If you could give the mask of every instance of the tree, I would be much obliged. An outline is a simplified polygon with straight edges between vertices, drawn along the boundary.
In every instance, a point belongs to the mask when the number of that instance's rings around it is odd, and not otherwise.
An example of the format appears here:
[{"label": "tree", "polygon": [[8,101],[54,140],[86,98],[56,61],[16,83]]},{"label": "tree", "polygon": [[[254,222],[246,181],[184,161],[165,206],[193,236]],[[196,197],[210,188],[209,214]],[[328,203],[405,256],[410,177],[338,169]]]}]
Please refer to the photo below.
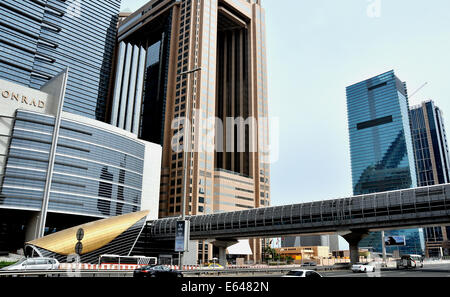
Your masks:
[{"label": "tree", "polygon": [[266,261],[270,259],[275,260],[279,260],[280,256],[281,255],[277,254],[276,250],[270,247],[271,246],[266,246],[265,250],[265,255]]}]

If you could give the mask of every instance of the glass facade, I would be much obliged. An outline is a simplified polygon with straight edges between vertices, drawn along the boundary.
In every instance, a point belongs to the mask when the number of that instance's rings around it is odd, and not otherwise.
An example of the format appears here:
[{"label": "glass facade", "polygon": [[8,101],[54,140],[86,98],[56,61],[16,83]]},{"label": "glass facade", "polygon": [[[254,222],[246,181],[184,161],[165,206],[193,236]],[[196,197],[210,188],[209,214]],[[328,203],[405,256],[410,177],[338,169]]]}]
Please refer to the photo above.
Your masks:
[{"label": "glass facade", "polygon": [[[436,106],[433,101],[428,101],[416,106],[412,107],[410,111],[412,128],[412,136],[416,161],[416,167],[419,186],[425,186],[439,184],[444,184],[449,182],[449,161],[450,161],[447,141],[445,129],[443,123],[443,118],[441,110]],[[450,254],[450,249],[444,243],[449,240],[445,227],[429,227],[424,229],[426,245],[426,254],[430,257],[446,256]]]},{"label": "glass facade", "polygon": [[[401,255],[411,254],[422,255],[425,247],[424,238],[424,233],[422,229],[408,229],[402,230],[385,231],[385,237],[392,236],[404,236],[406,245],[404,246],[386,246],[386,253],[395,254],[395,250]],[[363,249],[368,248],[375,252],[382,253],[382,243],[381,232],[372,232],[368,237],[364,239],[360,242],[359,247]]]},{"label": "glass facade", "polygon": [[[347,87],[347,99],[351,157],[353,188],[354,195],[361,195],[417,187],[417,181],[410,125],[408,96],[406,84],[396,77],[393,70]],[[408,234],[407,246],[402,250],[407,251],[424,245],[420,241],[422,230],[415,229],[413,230],[401,230],[396,232]],[[360,247],[373,247],[375,252],[381,252],[381,232],[374,232],[360,242]],[[422,250],[416,252],[422,254]]]},{"label": "glass facade", "polygon": [[120,0],[103,0],[91,1],[71,0],[67,1],[59,0],[43,0],[39,1],[25,0],[18,1],[12,0],[1,0],[0,5],[0,78],[38,89],[54,76],[69,66],[69,77],[65,100],[64,110],[69,112],[104,121],[106,111],[106,100],[110,78],[112,57],[115,44]]},{"label": "glass facade", "polygon": [[[58,142],[57,151],[50,195],[49,212],[67,213],[95,217],[103,217],[116,216],[133,212],[140,211],[141,206],[142,182],[144,166],[145,145],[141,142],[116,133],[106,131],[99,128],[73,121],[63,117]],[[54,117],[36,113],[18,110],[16,115],[2,186],[0,190],[0,208],[7,208],[29,210],[41,210],[42,200],[45,184],[54,123]]]},{"label": "glass facade", "polygon": [[424,186],[447,183],[449,180],[449,156],[446,135],[442,120],[442,115],[440,109],[436,107],[432,101],[425,102],[420,106],[411,108],[412,137],[413,141],[417,167],[418,180],[419,186]]},{"label": "glass facade", "polygon": [[[116,70],[115,87],[112,106],[111,124],[136,134],[140,139],[162,145],[164,144],[166,117],[166,112],[168,101],[168,88],[170,64],[173,13],[172,9],[162,12],[157,20],[145,24],[141,30],[133,32],[123,40],[119,37],[120,42]],[[133,130],[123,123],[133,118]],[[181,92],[181,84],[177,85],[177,95]],[[186,102],[186,95],[182,101]],[[139,67],[139,71],[134,70]]]},{"label": "glass facade", "polygon": [[409,110],[406,87],[395,75],[393,71],[391,71],[351,86],[347,88],[347,98],[353,185],[354,195],[367,194],[413,187],[417,186],[415,167],[410,128]]}]

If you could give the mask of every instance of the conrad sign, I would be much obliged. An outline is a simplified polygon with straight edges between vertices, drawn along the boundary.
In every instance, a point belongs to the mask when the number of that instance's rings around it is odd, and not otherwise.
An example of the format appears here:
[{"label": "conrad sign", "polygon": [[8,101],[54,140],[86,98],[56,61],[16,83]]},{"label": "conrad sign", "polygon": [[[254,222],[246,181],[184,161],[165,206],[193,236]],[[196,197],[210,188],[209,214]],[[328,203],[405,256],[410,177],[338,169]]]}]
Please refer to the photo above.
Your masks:
[{"label": "conrad sign", "polygon": [[16,91],[16,92],[12,90],[0,90],[1,94],[1,98],[8,100],[14,101],[18,103],[26,105],[35,107],[40,109],[44,109],[45,107],[45,101],[38,98],[29,97],[29,96],[20,93]]},{"label": "conrad sign", "polygon": [[34,89],[8,81],[0,79],[0,116],[14,116],[17,109],[22,109],[47,114],[54,114],[53,107],[59,100],[50,95],[48,91],[38,90]]}]

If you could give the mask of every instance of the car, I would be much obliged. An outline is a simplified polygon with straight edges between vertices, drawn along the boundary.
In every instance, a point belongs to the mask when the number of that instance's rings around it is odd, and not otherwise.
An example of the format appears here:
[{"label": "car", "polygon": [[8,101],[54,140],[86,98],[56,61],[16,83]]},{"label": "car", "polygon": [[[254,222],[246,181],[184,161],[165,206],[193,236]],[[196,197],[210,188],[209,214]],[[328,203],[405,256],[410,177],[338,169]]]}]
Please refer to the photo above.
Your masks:
[{"label": "car", "polygon": [[183,277],[183,275],[180,271],[172,269],[169,267],[162,265],[154,265],[150,266],[145,266],[135,269],[133,273],[133,277],[138,278],[145,278],[149,277],[154,278],[178,278]]},{"label": "car", "polygon": [[357,263],[353,265],[352,265],[351,269],[354,273],[359,272],[375,272],[376,268],[374,264],[375,263]]},{"label": "car", "polygon": [[282,277],[297,277],[314,278],[319,278],[323,277],[317,272],[312,270],[303,270],[300,269],[296,270],[292,270],[290,271],[285,275]]},{"label": "car", "polygon": [[209,269],[223,269],[225,268],[221,265],[216,263],[212,263],[214,264],[210,264],[206,267]]},{"label": "car", "polygon": [[55,270],[59,269],[60,264],[58,260],[51,258],[46,258],[40,257],[42,258],[25,258],[14,264],[4,268],[1,270],[8,271],[14,271],[35,270],[43,271],[46,270]]},{"label": "car", "polygon": [[351,268],[351,264],[349,263],[335,263],[333,266],[334,268],[339,269],[349,269]]},{"label": "car", "polygon": [[314,262],[306,262],[300,265],[303,267],[314,267],[318,265]]}]

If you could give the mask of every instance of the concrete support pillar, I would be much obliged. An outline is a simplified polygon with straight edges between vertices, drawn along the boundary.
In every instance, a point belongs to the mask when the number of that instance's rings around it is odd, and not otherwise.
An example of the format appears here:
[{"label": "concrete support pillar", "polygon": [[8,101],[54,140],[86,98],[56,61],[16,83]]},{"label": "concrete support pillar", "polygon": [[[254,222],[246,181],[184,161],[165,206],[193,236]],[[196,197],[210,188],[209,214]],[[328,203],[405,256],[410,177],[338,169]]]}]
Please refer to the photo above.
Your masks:
[{"label": "concrete support pillar", "polygon": [[369,232],[366,230],[360,230],[356,231],[352,231],[346,235],[342,237],[349,243],[350,249],[349,247],[350,253],[350,258],[351,264],[355,264],[355,263],[359,262],[359,249],[358,245],[361,240],[369,235]]},{"label": "concrete support pillar", "polygon": [[188,251],[184,253],[183,260],[183,265],[196,265],[198,261],[198,241],[189,240],[188,245]]},{"label": "concrete support pillar", "polygon": [[34,240],[38,238],[39,230],[40,213],[38,212],[33,212],[29,220],[25,229],[25,242],[33,241]]},{"label": "concrete support pillar", "polygon": [[219,254],[218,256],[219,260],[219,264],[225,267],[227,264],[226,256],[226,252],[227,248],[234,245],[238,243],[238,240],[234,239],[221,239],[219,240],[215,240],[212,244],[219,249]]},{"label": "concrete support pillar", "polygon": [[219,258],[219,264],[225,267],[227,266],[226,252],[227,248],[225,247],[219,247],[219,255],[218,260]]},{"label": "concrete support pillar", "polygon": [[385,265],[387,261],[386,251],[385,238],[385,232],[383,231],[381,231],[382,248],[382,252],[383,262]]}]

